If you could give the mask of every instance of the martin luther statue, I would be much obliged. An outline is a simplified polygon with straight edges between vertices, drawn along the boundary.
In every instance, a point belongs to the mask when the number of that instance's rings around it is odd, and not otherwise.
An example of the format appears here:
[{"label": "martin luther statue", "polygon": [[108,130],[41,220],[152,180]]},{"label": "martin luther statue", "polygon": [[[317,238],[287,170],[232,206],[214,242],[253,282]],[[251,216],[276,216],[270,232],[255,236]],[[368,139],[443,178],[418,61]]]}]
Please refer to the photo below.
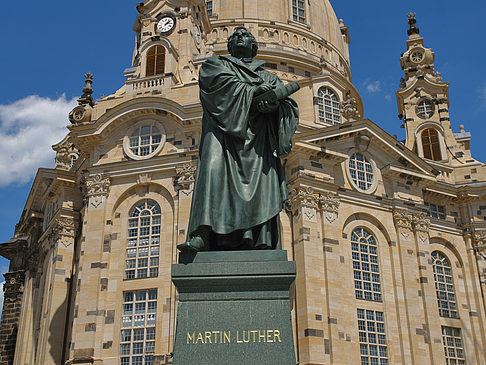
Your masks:
[{"label": "martin luther statue", "polygon": [[283,168],[279,159],[290,154],[292,137],[298,125],[298,107],[294,100],[287,97],[273,98],[265,97],[284,87],[282,81],[274,74],[263,69],[264,62],[252,59],[257,55],[258,45],[252,34],[245,27],[238,27],[228,39],[228,49],[231,56],[221,56],[207,60],[202,66],[199,74],[200,97],[203,109],[202,130],[199,152],[199,159],[194,188],[187,241],[177,247],[183,252],[191,252],[217,250],[281,249],[279,214],[288,198]]}]

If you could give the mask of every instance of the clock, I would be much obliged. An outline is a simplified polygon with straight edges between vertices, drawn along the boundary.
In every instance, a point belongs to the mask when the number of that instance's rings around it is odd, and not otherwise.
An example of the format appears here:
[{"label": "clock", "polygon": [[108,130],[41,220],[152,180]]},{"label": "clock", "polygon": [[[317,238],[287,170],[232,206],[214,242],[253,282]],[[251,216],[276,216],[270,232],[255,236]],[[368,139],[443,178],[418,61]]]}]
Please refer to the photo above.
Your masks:
[{"label": "clock", "polygon": [[195,24],[193,26],[194,39],[197,46],[199,48],[201,44],[201,31],[199,25]]},{"label": "clock", "polygon": [[157,30],[161,32],[163,34],[167,34],[173,30],[175,26],[176,22],[176,18],[171,15],[167,14],[163,16],[162,17],[157,24]]}]

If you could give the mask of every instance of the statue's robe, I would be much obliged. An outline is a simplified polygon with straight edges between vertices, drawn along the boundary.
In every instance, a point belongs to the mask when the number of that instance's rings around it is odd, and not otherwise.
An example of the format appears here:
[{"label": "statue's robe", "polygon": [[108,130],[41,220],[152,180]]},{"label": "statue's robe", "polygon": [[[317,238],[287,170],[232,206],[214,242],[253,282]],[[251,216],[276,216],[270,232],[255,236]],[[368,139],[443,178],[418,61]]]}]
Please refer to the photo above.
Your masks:
[{"label": "statue's robe", "polygon": [[220,242],[212,249],[238,249],[242,238],[249,238],[251,248],[276,248],[280,245],[278,216],[288,198],[283,168],[279,159],[290,154],[292,137],[298,125],[298,107],[294,100],[288,98],[281,101],[277,111],[270,113],[261,113],[251,108],[252,101],[256,88],[264,82],[270,83],[274,87],[284,84],[276,75],[263,69],[264,62],[253,60],[247,63],[231,56],[208,59],[202,66],[199,74],[200,97],[203,109],[202,132],[199,150],[199,159],[194,188],[188,232],[190,238],[205,228],[219,235],[225,235],[231,239]]}]

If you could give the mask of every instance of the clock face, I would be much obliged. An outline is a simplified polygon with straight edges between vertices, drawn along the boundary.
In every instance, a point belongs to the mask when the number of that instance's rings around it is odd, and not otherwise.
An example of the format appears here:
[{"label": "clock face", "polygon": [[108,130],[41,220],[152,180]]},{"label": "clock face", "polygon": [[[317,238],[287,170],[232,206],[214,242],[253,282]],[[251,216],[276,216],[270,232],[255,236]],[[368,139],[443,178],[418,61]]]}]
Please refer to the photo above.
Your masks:
[{"label": "clock face", "polygon": [[171,31],[174,28],[175,24],[175,20],[172,16],[168,16],[166,15],[161,18],[157,25],[157,29],[162,33],[167,33]]}]

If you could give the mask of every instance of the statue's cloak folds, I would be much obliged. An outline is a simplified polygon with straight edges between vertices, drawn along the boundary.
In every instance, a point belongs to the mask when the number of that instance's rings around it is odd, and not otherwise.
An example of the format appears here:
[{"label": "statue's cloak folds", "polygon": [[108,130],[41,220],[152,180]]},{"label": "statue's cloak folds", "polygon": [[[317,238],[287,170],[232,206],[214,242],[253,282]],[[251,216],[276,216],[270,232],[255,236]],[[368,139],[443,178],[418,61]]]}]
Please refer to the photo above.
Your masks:
[{"label": "statue's cloak folds", "polygon": [[266,222],[278,215],[288,197],[283,168],[279,158],[290,154],[292,137],[298,125],[298,107],[294,100],[288,98],[281,101],[278,110],[272,113],[264,114],[251,109],[253,95],[258,86],[265,82],[270,83],[274,88],[283,82],[274,74],[265,70],[261,67],[264,62],[254,60],[248,63],[233,57],[221,56],[207,60],[201,67],[199,80],[201,101],[203,108],[202,131],[199,149],[199,159],[194,188],[188,233],[190,238],[199,226],[210,226],[213,232],[220,234],[227,234],[237,230],[248,229]]}]

